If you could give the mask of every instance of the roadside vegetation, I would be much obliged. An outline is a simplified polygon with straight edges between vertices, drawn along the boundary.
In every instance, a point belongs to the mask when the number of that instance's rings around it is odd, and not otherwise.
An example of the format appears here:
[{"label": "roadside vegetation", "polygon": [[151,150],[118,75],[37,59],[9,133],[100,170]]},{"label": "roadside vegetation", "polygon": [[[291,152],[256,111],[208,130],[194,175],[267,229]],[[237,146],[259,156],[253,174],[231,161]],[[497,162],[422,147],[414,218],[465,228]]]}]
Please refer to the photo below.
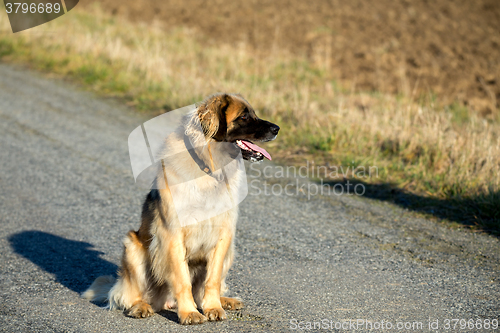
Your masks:
[{"label": "roadside vegetation", "polygon": [[[166,28],[154,23],[148,25],[128,22],[119,17],[106,15],[97,7],[84,10],[76,8],[69,14],[34,29],[12,35],[5,10],[0,16],[0,61],[21,64],[52,74],[70,78],[99,94],[118,97],[142,112],[160,113],[196,102],[217,91],[240,92],[249,100],[263,118],[267,118],[282,126],[279,139],[270,143],[266,147],[279,162],[305,165],[308,159],[317,165],[378,167],[378,175],[367,178],[350,173],[347,178],[367,185],[373,198],[394,200],[408,208],[496,234],[500,233],[500,121],[495,118],[486,120],[460,104],[442,105],[433,93],[417,96],[411,92],[407,95],[394,96],[371,92],[360,92],[351,87],[342,86],[330,72],[320,53],[310,61],[271,47],[267,56],[258,55],[244,44],[232,45],[200,43],[191,30],[182,27]],[[328,180],[342,182],[344,178]]]}]

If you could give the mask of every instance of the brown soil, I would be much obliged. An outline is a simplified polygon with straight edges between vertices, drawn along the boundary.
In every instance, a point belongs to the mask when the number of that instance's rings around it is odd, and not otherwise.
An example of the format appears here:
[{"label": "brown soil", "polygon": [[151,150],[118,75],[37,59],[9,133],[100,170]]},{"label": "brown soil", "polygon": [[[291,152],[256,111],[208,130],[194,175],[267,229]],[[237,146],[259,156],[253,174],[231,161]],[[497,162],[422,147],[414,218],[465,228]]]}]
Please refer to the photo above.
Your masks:
[{"label": "brown soil", "polygon": [[136,20],[150,22],[157,20],[171,26],[181,25],[196,28],[208,42],[236,43],[242,41],[263,52],[270,52],[277,47],[284,48],[294,53],[304,54],[329,70],[347,87],[353,87],[357,90],[376,90],[392,93],[401,93],[416,97],[437,95],[446,104],[457,102],[470,105],[485,116],[497,112],[500,100],[500,0],[391,0],[363,1],[319,0],[311,2],[292,0],[255,0],[241,1],[219,0],[166,0],[162,1],[110,0],[100,0],[102,7],[107,11]]}]

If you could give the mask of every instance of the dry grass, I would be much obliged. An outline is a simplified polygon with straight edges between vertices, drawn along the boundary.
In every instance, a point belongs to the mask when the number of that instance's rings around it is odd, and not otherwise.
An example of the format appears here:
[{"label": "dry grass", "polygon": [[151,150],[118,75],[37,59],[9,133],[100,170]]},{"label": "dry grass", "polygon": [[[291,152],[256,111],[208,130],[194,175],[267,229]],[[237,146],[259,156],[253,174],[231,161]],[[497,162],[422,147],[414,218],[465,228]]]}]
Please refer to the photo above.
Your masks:
[{"label": "dry grass", "polygon": [[91,13],[76,9],[68,15],[32,30],[12,35],[5,13],[0,16],[0,57],[3,61],[26,63],[49,72],[72,77],[99,92],[124,98],[139,109],[158,111],[172,109],[193,103],[216,91],[241,92],[262,115],[280,124],[283,129],[279,140],[269,144],[280,160],[300,164],[307,158],[316,159],[316,164],[377,166],[380,177],[360,180],[370,184],[385,184],[401,193],[411,193],[416,201],[410,204],[419,209],[419,198],[424,198],[423,211],[429,211],[428,206],[446,210],[441,216],[497,230],[500,180],[498,173],[500,162],[500,124],[480,119],[463,107],[453,106],[438,109],[432,96],[403,96],[397,97],[377,94],[359,93],[340,87],[327,70],[328,50],[318,48],[314,63],[290,55],[271,45],[269,55],[258,55],[244,45],[202,45],[195,41],[192,31],[183,28],[165,29],[155,23],[148,25],[133,24],[104,14],[95,7]]}]

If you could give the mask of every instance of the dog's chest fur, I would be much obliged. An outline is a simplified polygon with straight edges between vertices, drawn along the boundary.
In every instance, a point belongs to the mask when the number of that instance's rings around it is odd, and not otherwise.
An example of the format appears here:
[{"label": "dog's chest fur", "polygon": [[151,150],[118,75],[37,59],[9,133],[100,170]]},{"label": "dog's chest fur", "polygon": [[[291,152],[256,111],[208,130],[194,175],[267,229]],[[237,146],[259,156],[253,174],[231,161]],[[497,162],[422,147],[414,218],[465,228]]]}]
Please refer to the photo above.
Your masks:
[{"label": "dog's chest fur", "polygon": [[205,260],[206,258],[214,248],[219,241],[222,234],[221,231],[221,227],[227,228],[227,227],[231,228],[233,237],[237,219],[237,210],[235,209],[234,211],[225,213],[213,219],[202,222],[195,227],[191,228],[184,228],[184,243],[186,250],[186,259],[189,261],[194,261]]},{"label": "dog's chest fur", "polygon": [[[167,140],[164,150],[159,157],[164,161],[158,172],[156,187],[166,187],[159,183],[166,175],[168,190],[160,190],[161,196],[161,204],[164,208],[164,226],[152,225],[149,233],[153,238],[151,251],[160,250],[157,246],[162,242],[155,238],[178,232],[181,232],[186,252],[186,258],[188,262],[204,261],[225,234],[221,230],[229,230],[232,237],[234,236],[238,214],[238,205],[242,189],[246,184],[244,168],[234,167],[239,163],[243,163],[243,160],[229,159],[230,165],[215,165],[216,171],[213,176],[205,174],[187,152],[182,138],[186,130],[180,130]],[[217,148],[217,145],[212,145],[211,152],[215,163],[222,161],[228,163],[227,151]],[[207,143],[202,133],[192,133],[190,132],[194,146]],[[222,176],[221,167],[226,171]],[[224,176],[226,180],[219,177]]]}]

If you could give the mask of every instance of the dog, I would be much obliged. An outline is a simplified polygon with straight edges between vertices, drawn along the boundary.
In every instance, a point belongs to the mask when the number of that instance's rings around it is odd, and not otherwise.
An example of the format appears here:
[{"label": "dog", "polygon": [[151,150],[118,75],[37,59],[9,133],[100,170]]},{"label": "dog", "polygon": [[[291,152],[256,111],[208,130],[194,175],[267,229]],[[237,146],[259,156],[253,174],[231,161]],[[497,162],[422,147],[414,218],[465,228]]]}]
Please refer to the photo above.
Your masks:
[{"label": "dog", "polygon": [[[199,324],[207,321],[219,321],[227,318],[225,310],[237,310],[243,307],[242,300],[222,296],[227,290],[225,279],[235,256],[234,242],[238,211],[237,204],[221,203],[220,195],[224,192],[231,198],[238,196],[238,191],[247,184],[242,168],[229,168],[238,153],[244,159],[254,162],[272,158],[268,152],[253,143],[275,140],[280,128],[276,124],[260,119],[247,101],[239,94],[218,93],[207,98],[186,116],[180,127],[165,140],[165,149],[159,154],[170,158],[163,158],[158,170],[154,185],[147,196],[142,208],[141,225],[138,231],[130,230],[124,240],[124,250],[117,279],[107,275],[97,278],[82,297],[95,302],[107,302],[110,309],[122,309],[131,317],[144,318],[164,309],[176,309],[180,324]],[[195,216],[194,221],[188,222],[179,216]],[[205,215],[197,214],[201,210]]]}]

